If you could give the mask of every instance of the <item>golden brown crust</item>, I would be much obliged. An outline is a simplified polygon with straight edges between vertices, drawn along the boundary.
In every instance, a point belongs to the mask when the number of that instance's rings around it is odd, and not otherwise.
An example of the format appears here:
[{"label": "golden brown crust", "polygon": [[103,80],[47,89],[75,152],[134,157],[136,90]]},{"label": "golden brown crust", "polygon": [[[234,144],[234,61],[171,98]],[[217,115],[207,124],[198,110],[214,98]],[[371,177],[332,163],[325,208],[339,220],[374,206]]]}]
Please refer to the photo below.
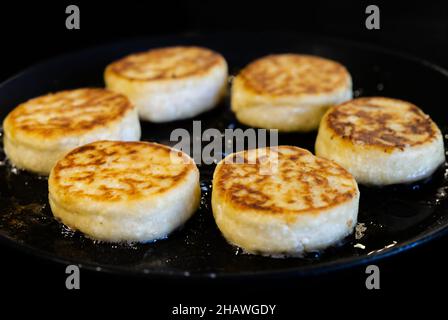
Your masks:
[{"label": "golden brown crust", "polygon": [[177,47],[170,47],[154,49],[144,52],[129,55],[109,65],[106,71],[130,80],[146,81],[169,80],[179,79],[204,74],[214,67],[224,62],[224,58],[219,54],[211,50],[205,48],[197,47],[175,46]]},{"label": "golden brown crust", "polygon": [[192,160],[185,154],[160,144],[144,142],[99,141],[74,149],[56,164],[52,171],[50,179],[54,190],[59,194],[76,200],[89,199],[100,201],[136,200],[141,198],[157,196],[171,189],[183,181],[192,170],[198,170]]},{"label": "golden brown crust", "polygon": [[395,99],[379,97],[370,97],[366,98],[358,98],[342,104],[331,109],[326,116],[326,123],[329,128],[333,130],[335,134],[356,144],[360,144],[389,149],[394,148],[402,149],[427,143],[435,138],[438,132],[437,127],[428,115],[424,114],[418,107],[408,102]]},{"label": "golden brown crust", "polygon": [[67,90],[49,94],[32,99],[18,106],[6,117],[5,122],[8,132],[13,135],[20,134],[48,139],[73,135],[79,135],[111,124],[122,118],[126,113],[133,109],[133,107],[129,100],[123,95],[105,89],[93,88],[83,88],[85,89]]},{"label": "golden brown crust", "polygon": [[[311,213],[339,205],[353,198],[358,193],[356,183],[351,175],[344,169],[333,162],[313,156],[309,151],[291,146],[281,146],[274,148],[267,148],[265,153],[254,154],[254,150],[234,154],[223,160],[218,166],[214,175],[214,189],[224,201],[239,209],[246,210],[253,210],[265,214],[294,214]],[[270,162],[275,166],[275,159],[278,159],[278,169],[273,169],[270,174],[263,174],[263,166]]]},{"label": "golden brown crust", "polygon": [[294,54],[279,54],[275,55],[270,55],[259,59],[251,63],[242,70],[238,76],[242,79],[246,88],[258,94],[263,94],[273,96],[286,96],[309,95],[327,93],[331,93],[346,87],[350,82],[350,75],[344,66],[334,61],[314,56]]}]

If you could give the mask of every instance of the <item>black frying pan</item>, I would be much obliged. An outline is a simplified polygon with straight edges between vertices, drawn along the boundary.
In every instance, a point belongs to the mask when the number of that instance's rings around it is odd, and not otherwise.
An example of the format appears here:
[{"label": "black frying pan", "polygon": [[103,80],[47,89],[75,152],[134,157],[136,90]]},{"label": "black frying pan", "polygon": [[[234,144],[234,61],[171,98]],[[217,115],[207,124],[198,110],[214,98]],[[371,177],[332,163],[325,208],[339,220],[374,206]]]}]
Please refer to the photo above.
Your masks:
[{"label": "black frying pan", "polygon": [[[86,238],[82,234],[70,232],[53,219],[47,200],[47,179],[12,168],[1,153],[0,180],[0,238],[3,242],[37,255],[68,264],[76,263],[91,269],[146,276],[197,277],[227,277],[263,275],[303,275],[366,263],[406,250],[442,234],[448,229],[448,177],[443,166],[431,179],[410,185],[402,185],[383,188],[361,188],[359,220],[365,230],[349,237],[339,246],[329,248],[322,252],[311,253],[302,258],[277,259],[243,254],[224,240],[214,222],[210,206],[210,185],[214,167],[201,165],[202,199],[200,209],[184,227],[170,235],[168,239],[146,244],[116,245],[97,243]],[[446,111],[443,110],[448,86],[448,72],[425,61],[370,46],[317,37],[266,33],[260,34],[216,34],[204,36],[174,36],[133,40],[94,48],[56,58],[33,67],[0,85],[1,119],[19,103],[36,96],[58,90],[89,86],[101,86],[104,67],[112,61],[129,53],[166,45],[193,44],[209,47],[225,55],[233,74],[253,59],[270,53],[291,52],[315,54],[336,60],[346,65],[353,77],[355,96],[381,95],[408,100],[419,106],[435,120],[445,133],[447,126]],[[230,111],[228,99],[216,109],[197,118],[202,121],[202,128],[246,128],[237,122]],[[192,120],[163,124],[142,123],[142,140],[156,141],[170,145],[169,137],[172,130],[181,127],[192,130]],[[316,134],[295,134],[280,134],[278,143],[295,145],[312,150]]]}]

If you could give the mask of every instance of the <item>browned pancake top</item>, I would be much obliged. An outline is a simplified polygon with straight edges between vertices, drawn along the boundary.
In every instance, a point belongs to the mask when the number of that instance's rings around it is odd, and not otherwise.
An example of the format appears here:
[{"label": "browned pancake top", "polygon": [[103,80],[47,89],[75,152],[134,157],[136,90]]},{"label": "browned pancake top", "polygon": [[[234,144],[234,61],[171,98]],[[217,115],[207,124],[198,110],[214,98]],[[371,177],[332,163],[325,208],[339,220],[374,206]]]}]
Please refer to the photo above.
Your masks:
[{"label": "browned pancake top", "polygon": [[175,79],[198,75],[205,73],[215,66],[224,62],[223,57],[214,51],[205,48],[197,47],[188,47],[179,46],[175,47],[160,48],[130,55],[109,65],[108,69],[116,74],[131,80],[142,80],[147,81],[156,80]]},{"label": "browned pancake top", "polygon": [[218,165],[214,175],[214,190],[225,203],[229,203],[234,207],[245,210],[250,209],[265,213],[277,214],[286,213],[306,213],[338,205],[353,198],[358,192],[357,185],[352,176],[344,169],[333,162],[316,157],[306,150],[290,146],[282,146],[275,148],[268,148],[264,154],[258,149],[242,152],[231,155]]},{"label": "browned pancake top", "polygon": [[57,93],[44,95],[30,100],[18,106],[9,114],[5,120],[5,126],[12,135],[22,134],[48,139],[59,137],[74,135],[78,135],[95,129],[101,127],[107,126],[122,118],[125,113],[133,109],[132,105],[126,97],[105,89],[88,88],[63,91]]},{"label": "browned pancake top", "polygon": [[424,114],[418,107],[408,102],[389,98],[377,97],[372,97],[368,98],[359,98],[335,107],[329,111],[326,119],[328,125],[336,134],[357,144],[377,146],[383,148],[397,148],[401,149],[426,143],[434,139],[439,132],[437,127],[428,115]]},{"label": "browned pancake top", "polygon": [[109,201],[132,200],[156,196],[170,190],[186,179],[192,170],[198,170],[192,160],[185,154],[160,144],[145,142],[100,141],[79,147],[70,152],[54,166],[50,178],[53,190],[66,201],[79,201],[83,199],[90,199],[98,201]]},{"label": "browned pancake top", "polygon": [[315,56],[292,54],[278,54],[264,57],[253,62],[243,69],[239,75],[244,82],[246,87],[252,90],[258,94],[262,94],[276,96],[289,96],[315,94],[331,93],[347,87],[350,82],[350,76],[346,68],[337,62]]}]

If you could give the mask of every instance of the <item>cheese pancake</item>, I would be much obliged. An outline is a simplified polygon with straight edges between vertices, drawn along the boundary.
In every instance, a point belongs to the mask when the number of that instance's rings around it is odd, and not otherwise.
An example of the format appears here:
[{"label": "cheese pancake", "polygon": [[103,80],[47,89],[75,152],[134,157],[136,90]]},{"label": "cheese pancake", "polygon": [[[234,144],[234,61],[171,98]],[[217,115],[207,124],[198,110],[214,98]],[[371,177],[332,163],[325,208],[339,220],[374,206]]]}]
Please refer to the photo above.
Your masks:
[{"label": "cheese pancake", "polygon": [[231,243],[242,248],[248,252],[274,255],[279,254],[298,254],[308,251],[322,249],[337,242],[352,232],[357,221],[359,193],[356,181],[347,171],[335,163],[316,157],[306,150],[291,146],[280,146],[240,152],[228,156],[217,165],[213,178],[212,207],[216,223],[226,239]]},{"label": "cheese pancake", "polygon": [[4,146],[6,154],[12,163],[18,167],[41,174],[48,175],[54,164],[68,151],[78,146],[94,141],[103,139],[124,140],[140,140],[140,126],[136,109],[125,96],[103,89],[85,88],[81,89],[63,91],[38,97],[21,104],[8,114],[3,123],[4,131]]},{"label": "cheese pancake", "polygon": [[333,108],[323,117],[316,142],[316,154],[335,161],[352,173],[359,183],[370,185],[386,185],[412,182],[423,179],[431,175],[445,160],[443,140],[442,134],[436,124],[414,104],[404,101],[390,98],[378,97],[357,98]]},{"label": "cheese pancake", "polygon": [[216,106],[225,93],[227,82],[227,63],[221,55],[209,49],[191,46],[172,47],[160,48],[130,55],[107,66],[105,73],[106,86],[113,90],[127,95],[136,106],[142,119],[155,122],[165,122],[193,117]]},{"label": "cheese pancake", "polygon": [[49,200],[53,214],[70,228],[81,231],[89,237],[103,241],[116,242],[150,241],[166,237],[172,231],[184,223],[197,209],[200,197],[199,174],[197,167],[189,156],[181,152],[160,144],[143,142],[98,141],[78,148],[70,152],[53,167],[49,179]]},{"label": "cheese pancake", "polygon": [[351,99],[352,95],[352,82],[350,74],[344,66],[334,61],[315,56],[295,54],[276,54],[261,58],[251,63],[242,70],[233,81],[232,89],[231,106],[237,118],[240,122],[249,126],[271,129],[277,129],[281,131],[309,131],[317,129],[322,116],[329,107]]}]

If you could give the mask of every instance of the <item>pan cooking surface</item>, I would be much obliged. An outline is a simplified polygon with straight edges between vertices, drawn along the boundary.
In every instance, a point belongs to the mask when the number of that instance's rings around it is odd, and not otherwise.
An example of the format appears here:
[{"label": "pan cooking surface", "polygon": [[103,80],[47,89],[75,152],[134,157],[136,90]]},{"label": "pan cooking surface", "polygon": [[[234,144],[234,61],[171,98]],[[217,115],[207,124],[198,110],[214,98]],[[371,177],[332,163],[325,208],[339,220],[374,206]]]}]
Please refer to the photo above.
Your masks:
[{"label": "pan cooking surface", "polygon": [[[200,165],[202,195],[200,209],[181,229],[176,231],[166,239],[147,244],[117,245],[96,242],[68,229],[53,219],[47,198],[47,179],[14,168],[8,163],[1,148],[0,161],[0,239],[4,242],[40,256],[66,263],[76,263],[89,268],[124,273],[134,273],[150,276],[197,276],[212,277],[266,274],[302,275],[366,262],[404,250],[444,233],[448,224],[448,176],[445,165],[430,179],[415,184],[376,188],[360,187],[361,195],[358,225],[355,232],[339,245],[320,252],[310,253],[301,258],[277,259],[246,254],[225,242],[214,222],[210,206],[211,182],[214,165]],[[32,97],[53,91],[89,86],[102,86],[102,71],[108,63],[129,53],[167,45],[192,44],[206,46],[223,54],[227,58],[232,75],[251,60],[270,53],[291,52],[314,54],[340,61],[347,67],[353,78],[355,96],[381,95],[407,100],[419,106],[434,119],[445,134],[447,125],[441,102],[445,101],[445,89],[448,85],[448,73],[429,63],[372,47],[328,39],[295,35],[269,34],[216,34],[205,36],[194,36],[139,39],[90,49],[52,59],[29,69],[0,86],[1,119],[19,103]],[[218,108],[194,119],[163,124],[142,123],[142,140],[154,141],[173,146],[177,141],[170,141],[170,132],[177,128],[185,128],[191,132],[194,120],[201,120],[202,129],[216,128],[223,132],[227,128],[247,128],[237,122],[231,112],[228,97]],[[279,134],[279,144],[290,144],[313,150],[316,133],[304,134]]]}]

